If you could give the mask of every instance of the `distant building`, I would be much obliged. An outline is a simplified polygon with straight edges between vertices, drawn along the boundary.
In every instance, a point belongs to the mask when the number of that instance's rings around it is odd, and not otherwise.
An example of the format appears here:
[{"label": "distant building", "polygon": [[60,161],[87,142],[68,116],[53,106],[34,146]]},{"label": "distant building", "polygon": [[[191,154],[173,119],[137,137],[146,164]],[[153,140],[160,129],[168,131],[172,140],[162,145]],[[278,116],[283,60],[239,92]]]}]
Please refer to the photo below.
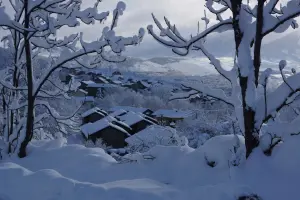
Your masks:
[{"label": "distant building", "polygon": [[105,84],[109,83],[108,79],[107,81],[105,77],[101,76],[96,76],[93,80],[94,82],[99,84],[100,83],[104,83]]},{"label": "distant building", "polygon": [[152,117],[156,119],[160,125],[165,125],[174,127],[178,121],[182,121],[183,120],[194,116],[194,113],[191,111],[170,110],[169,110],[168,110],[163,109],[155,111],[152,115]]},{"label": "distant building", "polygon": [[95,97],[97,96],[98,92],[102,94],[109,88],[113,88],[117,87],[116,85],[107,83],[96,83],[93,81],[81,81],[81,85],[78,87],[81,89],[83,89],[87,91],[88,92],[88,96],[92,96]]},{"label": "distant building", "polygon": [[69,84],[70,80],[71,82],[72,77],[74,77],[75,71],[75,69],[70,69],[64,68],[60,70],[58,74],[59,78],[63,83],[68,84]]},{"label": "distant building", "polygon": [[105,111],[97,107],[95,107],[81,114],[82,120],[82,124],[91,123],[93,123],[101,119],[102,119],[108,115],[109,114]]},{"label": "distant building", "polygon": [[131,89],[135,91],[144,90],[148,88],[149,88],[149,84],[143,81],[136,81],[138,82],[128,83],[124,84],[123,86]]},{"label": "distant building", "polygon": [[69,84],[72,79],[73,75],[69,74],[61,74],[60,72],[59,77],[59,78],[61,81],[62,82],[66,84]]},{"label": "distant building", "polygon": [[78,89],[75,91],[71,91],[67,93],[71,96],[78,97],[83,97],[88,96],[88,92],[82,89]]},{"label": "distant building", "polygon": [[118,71],[115,71],[111,74],[114,76],[118,75],[122,75],[122,73],[121,72],[117,70]]}]

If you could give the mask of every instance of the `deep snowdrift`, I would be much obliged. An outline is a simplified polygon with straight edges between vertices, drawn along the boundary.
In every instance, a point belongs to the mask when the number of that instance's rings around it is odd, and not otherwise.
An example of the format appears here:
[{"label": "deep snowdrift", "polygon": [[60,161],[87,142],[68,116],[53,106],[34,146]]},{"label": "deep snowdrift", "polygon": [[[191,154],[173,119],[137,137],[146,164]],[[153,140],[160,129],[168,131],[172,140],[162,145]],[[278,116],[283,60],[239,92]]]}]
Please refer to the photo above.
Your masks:
[{"label": "deep snowdrift", "polygon": [[[271,157],[265,157],[258,148],[246,162],[242,159],[238,160],[241,164],[237,167],[233,167],[231,163],[244,153],[243,139],[232,136],[218,136],[206,142],[203,147],[196,150],[186,147],[166,147],[158,146],[143,155],[139,154],[128,156],[128,158],[134,159],[138,162],[118,164],[111,156],[106,154],[102,149],[94,148],[89,149],[79,145],[67,145],[64,139],[47,142],[33,142],[30,148],[28,158],[20,159],[15,157],[0,161],[0,200],[17,200],[21,199],[30,200],[81,200],[85,199],[92,200],[96,199],[113,200],[126,199],[135,200],[154,200],[158,199],[187,200],[199,199],[212,200],[236,200],[240,195],[251,194],[257,194],[265,200],[299,199],[300,168],[300,153],[299,149],[300,135],[289,138],[283,143],[276,147]],[[234,157],[232,151],[236,144],[240,144]],[[209,166],[207,162],[215,162],[215,168]],[[147,160],[141,159],[144,155],[152,158]]]}]

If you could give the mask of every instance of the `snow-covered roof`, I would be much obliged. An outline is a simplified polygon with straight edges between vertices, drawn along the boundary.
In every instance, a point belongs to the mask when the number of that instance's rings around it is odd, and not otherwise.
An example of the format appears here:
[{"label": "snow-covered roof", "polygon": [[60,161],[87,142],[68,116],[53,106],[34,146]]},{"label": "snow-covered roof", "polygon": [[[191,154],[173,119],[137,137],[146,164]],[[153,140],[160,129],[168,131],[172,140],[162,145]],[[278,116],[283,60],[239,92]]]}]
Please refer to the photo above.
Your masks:
[{"label": "snow-covered roof", "polygon": [[109,112],[113,112],[119,110],[123,110],[130,111],[138,113],[143,113],[151,109],[138,107],[124,106],[116,106],[111,108],[110,107]]},{"label": "snow-covered roof", "polygon": [[87,84],[85,85],[95,84],[95,82],[90,80],[86,81],[82,81],[82,83]]},{"label": "snow-covered roof", "polygon": [[114,117],[127,113],[127,111],[122,109],[118,109],[120,110],[117,110],[109,114],[109,116]]},{"label": "snow-covered roof", "polygon": [[172,110],[168,110],[163,109],[155,111],[152,115],[157,117],[174,118],[185,118],[189,117],[193,115],[193,112],[192,111],[188,111]]},{"label": "snow-covered roof", "polygon": [[97,107],[95,107],[93,108],[88,110],[81,114],[81,117],[86,117],[94,113],[98,113],[104,116],[108,115],[107,114],[107,112]]},{"label": "snow-covered roof", "polygon": [[103,77],[99,76],[95,78],[103,82],[104,83],[110,83]]},{"label": "snow-covered roof", "polygon": [[125,141],[129,144],[133,144],[137,145],[141,143],[154,141],[159,139],[168,137],[169,138],[173,136],[176,132],[176,130],[172,128],[168,127],[165,127],[157,125],[151,125],[145,129],[127,138],[126,139]]},{"label": "snow-covered roof", "polygon": [[149,122],[149,123],[153,124],[153,122],[145,118],[141,114],[130,111],[131,112],[128,112],[124,115],[118,116],[117,119],[118,119],[122,122],[130,126],[135,124],[139,122],[144,120],[145,121]]},{"label": "snow-covered roof", "polygon": [[81,92],[85,94],[88,94],[88,92],[82,89],[78,89],[78,92]]},{"label": "snow-covered roof", "polygon": [[84,135],[88,138],[88,136],[93,134],[106,128],[110,126],[124,133],[128,136],[130,136],[130,135],[127,131],[111,122],[115,121],[117,120],[111,117],[106,117],[104,118],[93,123],[89,123],[82,126],[81,125],[81,130]]}]

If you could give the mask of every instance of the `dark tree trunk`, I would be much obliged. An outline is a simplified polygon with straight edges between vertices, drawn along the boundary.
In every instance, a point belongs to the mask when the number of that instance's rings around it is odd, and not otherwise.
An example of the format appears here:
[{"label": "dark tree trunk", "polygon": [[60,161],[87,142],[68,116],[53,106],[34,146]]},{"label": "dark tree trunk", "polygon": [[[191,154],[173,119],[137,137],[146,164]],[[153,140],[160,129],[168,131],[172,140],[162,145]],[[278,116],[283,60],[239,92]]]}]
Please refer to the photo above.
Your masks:
[{"label": "dark tree trunk", "polygon": [[[27,154],[26,155],[26,150],[27,146],[31,140],[33,135],[34,112],[34,107],[33,86],[33,80],[32,67],[31,52],[31,48],[29,39],[29,35],[28,31],[24,31],[24,43],[25,47],[26,65],[27,72],[28,92],[28,104],[27,109],[26,130],[26,134],[24,139],[22,142],[20,147],[18,156],[21,158],[25,157]],[[28,4],[28,0],[24,0],[24,4],[25,10],[24,15],[25,17],[24,22],[25,28],[29,28],[29,23]]]},{"label": "dark tree trunk", "polygon": [[246,95],[248,78],[246,77],[240,77],[240,82],[242,93],[243,117],[244,115],[244,132],[246,151],[246,158],[248,158],[253,150],[255,148],[259,145],[259,141],[257,135],[258,135],[257,132],[255,128],[255,111],[248,107],[246,103]]},{"label": "dark tree trunk", "polygon": [[243,0],[231,0],[232,8],[233,18],[233,22],[232,26],[233,26],[235,42],[236,53],[238,56],[238,49],[243,37],[243,33],[242,32],[239,25],[239,17],[242,1]]},{"label": "dark tree trunk", "polygon": [[[246,151],[246,157],[248,158],[254,148],[258,147],[259,141],[257,137],[256,138],[255,121],[255,111],[248,107],[246,100],[246,92],[248,88],[248,77],[243,77],[240,73],[239,77],[239,81],[241,89],[242,97],[243,114],[244,118],[244,132]],[[243,37],[243,33],[240,28],[239,23],[240,23],[239,19],[242,0],[231,0],[233,17],[233,27],[235,39],[236,49],[236,55],[238,58],[239,54],[239,47],[242,41]],[[257,52],[259,55],[256,60],[255,59],[256,64],[260,66],[260,55],[261,39],[260,41],[256,41],[256,44]],[[257,26],[261,26],[261,23],[260,25]]]},{"label": "dark tree trunk", "polygon": [[264,4],[265,0],[260,0],[259,2],[258,0],[257,13],[257,18],[255,42],[254,51],[254,58],[253,62],[255,73],[255,85],[258,86],[259,74],[261,63],[261,49],[263,37],[262,33],[263,29],[264,21],[263,14],[264,8]]},{"label": "dark tree trunk", "polygon": [[[7,121],[7,118],[6,120],[7,115],[6,110],[7,106],[5,98],[5,89],[3,86],[1,93],[2,91],[2,106],[4,119],[3,120],[4,124],[3,125],[3,135],[5,132],[6,126],[7,124],[6,125]],[[9,141],[9,135],[7,135],[7,141]]]},{"label": "dark tree trunk", "polygon": [[[16,30],[14,33],[14,64],[13,81],[13,85],[16,89],[18,87],[19,83],[18,68],[17,64],[19,59],[18,56],[18,39],[19,41],[18,34]],[[14,128],[14,122],[15,120],[17,125],[17,116],[15,119],[14,116],[17,115],[17,111],[10,110],[10,122],[9,137],[13,134]],[[12,98],[14,99],[17,95],[17,91],[12,91]],[[9,145],[9,153],[13,152],[12,151],[12,142],[10,142]]]}]

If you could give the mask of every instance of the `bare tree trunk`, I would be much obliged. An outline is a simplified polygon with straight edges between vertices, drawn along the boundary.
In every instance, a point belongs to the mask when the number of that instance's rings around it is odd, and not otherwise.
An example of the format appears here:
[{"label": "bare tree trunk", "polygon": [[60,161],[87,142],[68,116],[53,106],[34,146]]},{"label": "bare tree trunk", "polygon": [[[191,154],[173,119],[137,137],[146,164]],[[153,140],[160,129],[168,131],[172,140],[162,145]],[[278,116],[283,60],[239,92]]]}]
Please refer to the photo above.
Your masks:
[{"label": "bare tree trunk", "polygon": [[[24,36],[25,53],[26,59],[27,78],[28,84],[28,102],[27,111],[26,128],[25,137],[21,144],[18,155],[21,158],[25,157],[27,154],[26,155],[26,150],[27,146],[31,140],[33,135],[34,112],[34,107],[33,86],[33,80],[32,65],[31,52],[31,48],[29,38],[29,33],[25,29]],[[25,10],[24,15],[25,21],[24,25],[26,29],[29,28],[28,4],[28,0],[24,0],[24,6]]]},{"label": "bare tree trunk", "polygon": [[[16,30],[14,33],[14,67],[13,80],[13,85],[16,89],[17,88],[19,84],[18,67],[18,59],[19,61],[18,54],[18,41],[19,39],[17,35],[18,34]],[[15,124],[17,124],[17,117],[15,118],[14,116],[19,112],[12,110],[10,112],[10,124],[9,137],[13,134],[14,130]],[[11,91],[12,95],[12,99],[14,99],[17,95],[18,92],[16,91]],[[12,148],[13,142],[10,142],[9,145],[9,153],[13,152],[12,151]],[[16,123],[13,122],[16,121]]]},{"label": "bare tree trunk", "polygon": [[244,132],[246,151],[246,158],[248,158],[254,149],[258,146],[259,142],[255,128],[255,111],[248,107],[246,103],[246,95],[248,78],[246,77],[240,77],[240,82],[242,93],[243,117],[244,115]]},{"label": "bare tree trunk", "polygon": [[255,71],[255,85],[258,86],[259,74],[259,72],[261,64],[261,49],[263,37],[262,33],[263,29],[264,21],[263,13],[264,9],[264,4],[265,0],[260,0],[262,1],[258,1],[257,11],[257,15],[256,34],[255,38],[254,55],[254,59],[253,63]]},{"label": "bare tree trunk", "polygon": [[[256,148],[259,144],[258,132],[255,128],[255,111],[248,107],[245,101],[248,82],[248,78],[244,77],[241,77],[240,82],[242,91],[244,119],[245,135],[246,157],[248,158],[255,147]],[[263,12],[264,4],[265,0],[260,0],[258,1],[257,12],[257,18],[256,31],[254,51],[254,58],[253,62],[254,68],[254,72],[255,80],[254,80],[256,87],[258,86],[259,74],[261,63],[261,50],[263,35],[262,37],[263,23],[264,23]]]},{"label": "bare tree trunk", "polygon": [[[255,121],[255,111],[253,110],[249,107],[248,106],[246,102],[246,92],[248,88],[248,77],[243,77],[240,73],[239,75],[239,80],[241,89],[242,97],[243,114],[244,118],[244,132],[246,151],[246,157],[248,158],[254,148],[258,147],[259,141],[257,137],[256,138]],[[236,55],[238,58],[239,54],[239,47],[243,38],[243,33],[240,28],[239,23],[239,18],[242,1],[243,0],[231,0],[232,5],[233,19],[233,26],[235,38],[236,50]],[[257,50],[257,54],[259,55],[254,62],[255,62],[255,64],[260,66],[260,53],[261,39],[260,41],[256,41],[256,46]],[[255,71],[255,73],[259,73],[257,72]]]}]

